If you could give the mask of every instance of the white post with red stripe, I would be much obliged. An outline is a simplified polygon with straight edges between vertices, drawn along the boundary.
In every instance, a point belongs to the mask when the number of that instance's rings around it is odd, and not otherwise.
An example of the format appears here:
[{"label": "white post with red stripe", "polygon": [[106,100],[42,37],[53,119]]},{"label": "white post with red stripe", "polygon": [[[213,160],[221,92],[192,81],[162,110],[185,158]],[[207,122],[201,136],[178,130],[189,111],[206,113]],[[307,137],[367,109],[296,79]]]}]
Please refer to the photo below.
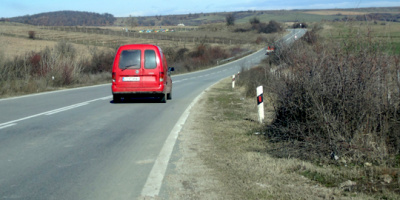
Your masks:
[{"label": "white post with red stripe", "polygon": [[260,123],[263,123],[264,117],[264,113],[263,96],[263,86],[259,86],[258,88],[257,86],[257,99],[259,120]]},{"label": "white post with red stripe", "polygon": [[232,87],[234,90],[235,86],[235,75],[232,75]]}]

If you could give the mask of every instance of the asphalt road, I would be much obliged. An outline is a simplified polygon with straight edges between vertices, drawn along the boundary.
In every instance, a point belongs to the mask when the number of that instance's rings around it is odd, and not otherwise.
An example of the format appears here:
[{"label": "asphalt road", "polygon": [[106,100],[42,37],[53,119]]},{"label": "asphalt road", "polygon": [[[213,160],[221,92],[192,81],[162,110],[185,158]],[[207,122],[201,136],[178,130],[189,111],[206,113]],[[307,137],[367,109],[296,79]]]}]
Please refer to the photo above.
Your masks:
[{"label": "asphalt road", "polygon": [[[135,199],[141,196],[156,196],[160,190],[161,183],[170,154],[170,149],[174,146],[180,123],[184,123],[184,117],[194,99],[207,88],[222,79],[237,73],[243,67],[250,67],[260,62],[265,56],[265,49],[236,61],[208,70],[183,75],[173,76],[173,98],[165,104],[148,101],[130,101],[118,104],[112,102],[110,84],[38,94],[0,100],[0,199]],[[284,39],[290,42],[296,32],[292,31],[292,35]]]}]

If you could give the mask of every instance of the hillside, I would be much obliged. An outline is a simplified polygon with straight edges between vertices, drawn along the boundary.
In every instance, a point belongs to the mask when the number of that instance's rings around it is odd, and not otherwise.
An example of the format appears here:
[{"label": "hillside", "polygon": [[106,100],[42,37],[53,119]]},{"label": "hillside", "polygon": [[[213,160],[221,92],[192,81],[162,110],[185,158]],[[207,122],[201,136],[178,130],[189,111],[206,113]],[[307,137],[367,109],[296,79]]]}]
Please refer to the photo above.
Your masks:
[{"label": "hillside", "polygon": [[98,26],[113,25],[116,19],[113,15],[107,13],[101,14],[88,12],[72,11],[58,11],[56,12],[50,12],[37,14],[33,15],[29,15],[18,17],[10,18],[9,21],[22,23],[34,25],[53,26]]},{"label": "hillside", "polygon": [[256,17],[262,21],[267,22],[273,20],[280,22],[310,22],[333,21],[339,21],[344,19],[348,20],[351,19],[357,20],[361,19],[365,20],[365,14],[368,20],[376,20],[397,22],[400,21],[400,16],[399,7],[383,7],[381,8],[369,8],[347,9],[336,9],[314,10],[262,10],[258,11],[254,10],[230,12],[206,13],[192,13],[184,15],[168,15],[146,16],[142,16],[118,17],[115,23],[116,26],[168,26],[180,24],[183,24],[187,26],[195,26],[214,23],[225,23],[227,14],[233,14],[236,23],[248,23],[250,19]]},{"label": "hillside", "polygon": [[264,22],[272,20],[280,22],[319,22],[324,21],[359,20],[370,20],[400,22],[400,7],[383,7],[381,8],[367,8],[345,9],[302,10],[254,10],[230,12],[200,13],[194,13],[175,15],[138,16],[120,17],[117,18],[112,15],[107,13],[101,14],[88,12],[72,11],[64,11],[50,12],[23,16],[6,19],[2,18],[0,21],[7,21],[16,22],[34,25],[55,26],[108,26],[112,25],[117,26],[127,26],[131,27],[140,26],[174,26],[179,24],[183,24],[187,26],[196,26],[215,23],[225,23],[227,14],[232,14],[235,19],[235,23],[248,23],[250,19],[255,17]]}]

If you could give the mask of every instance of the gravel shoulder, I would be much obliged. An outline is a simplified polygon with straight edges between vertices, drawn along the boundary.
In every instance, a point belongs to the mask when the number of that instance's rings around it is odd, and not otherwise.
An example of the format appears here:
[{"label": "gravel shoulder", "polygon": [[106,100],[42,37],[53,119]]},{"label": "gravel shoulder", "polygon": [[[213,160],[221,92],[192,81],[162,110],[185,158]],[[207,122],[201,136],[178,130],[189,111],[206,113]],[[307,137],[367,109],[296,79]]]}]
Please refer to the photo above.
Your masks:
[{"label": "gravel shoulder", "polygon": [[[173,168],[166,176],[164,180],[166,187],[165,195],[160,199],[371,199],[371,196],[351,192],[351,186],[335,187],[326,187],[295,172],[299,168],[316,170],[313,164],[291,158],[276,158],[269,155],[265,149],[268,144],[263,139],[261,126],[257,121],[256,104],[255,99],[242,97],[240,88],[233,90],[230,84],[230,78],[226,78],[207,90],[192,109],[188,118],[178,138],[176,149],[178,155],[172,161]],[[272,119],[272,107],[265,97],[266,124]]]}]

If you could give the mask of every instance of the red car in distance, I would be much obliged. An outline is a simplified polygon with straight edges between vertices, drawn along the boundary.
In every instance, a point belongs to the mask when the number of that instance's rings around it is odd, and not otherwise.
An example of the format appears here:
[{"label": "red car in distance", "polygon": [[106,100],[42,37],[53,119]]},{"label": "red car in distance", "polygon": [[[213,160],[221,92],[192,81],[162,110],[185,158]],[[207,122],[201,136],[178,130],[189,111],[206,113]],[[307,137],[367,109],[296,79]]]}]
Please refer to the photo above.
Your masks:
[{"label": "red car in distance", "polygon": [[165,57],[160,47],[150,44],[130,44],[128,45],[124,45],[119,48],[114,59],[112,70],[112,86],[113,102],[115,103],[119,102],[123,99],[134,97],[132,98],[154,97],[158,98],[162,103],[166,103],[167,99],[172,99],[172,81],[169,73],[175,69],[173,68],[169,68]]}]

